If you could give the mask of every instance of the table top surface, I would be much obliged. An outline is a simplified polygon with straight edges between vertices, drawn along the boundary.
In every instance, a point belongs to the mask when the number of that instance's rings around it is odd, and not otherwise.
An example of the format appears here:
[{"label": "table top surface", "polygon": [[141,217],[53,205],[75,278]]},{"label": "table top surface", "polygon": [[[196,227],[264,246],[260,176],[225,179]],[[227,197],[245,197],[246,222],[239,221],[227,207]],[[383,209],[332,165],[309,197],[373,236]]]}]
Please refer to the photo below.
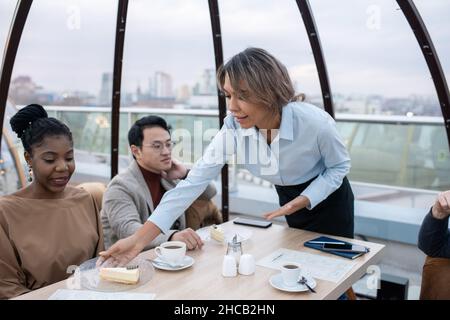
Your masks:
[{"label": "table top surface", "polygon": [[[306,247],[302,243],[320,236],[320,234],[278,225],[273,225],[266,229],[237,225],[230,221],[220,226],[227,232],[233,232],[245,229],[253,232],[250,238],[242,243],[243,253],[252,254],[257,262],[278,249],[284,248],[326,257],[331,257],[345,261],[353,261],[355,266],[337,283],[316,278],[317,286],[315,287],[316,293],[304,292],[288,292],[279,290],[271,286],[269,282],[270,277],[281,271],[256,265],[256,272],[250,276],[239,275],[235,277],[222,277],[222,262],[227,248],[226,244],[221,244],[212,239],[206,240],[203,248],[187,252],[188,255],[195,259],[195,263],[191,267],[177,271],[169,271],[156,269],[150,281],[143,285],[131,291],[137,293],[156,293],[156,299],[213,300],[239,300],[316,299],[336,299],[349,288],[365,274],[369,266],[374,265],[379,261],[384,245],[357,240],[332,236],[336,239],[340,239],[363,245],[370,248],[369,252],[353,260],[346,259]],[[67,289],[69,281],[65,280],[20,296],[15,299],[47,299],[58,289]],[[141,257],[154,259],[156,256],[153,249],[142,253]]]}]

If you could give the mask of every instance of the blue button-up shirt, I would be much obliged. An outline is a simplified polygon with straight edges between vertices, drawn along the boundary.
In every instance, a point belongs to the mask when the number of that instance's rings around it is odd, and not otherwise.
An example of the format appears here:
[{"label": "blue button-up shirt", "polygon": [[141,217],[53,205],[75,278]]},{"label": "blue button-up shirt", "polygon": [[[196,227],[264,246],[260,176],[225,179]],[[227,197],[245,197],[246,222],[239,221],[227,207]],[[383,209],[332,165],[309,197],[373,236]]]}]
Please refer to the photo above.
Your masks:
[{"label": "blue button-up shirt", "polygon": [[350,158],[343,142],[337,131],[335,122],[328,113],[310,104],[302,102],[291,102],[282,109],[280,129],[275,131],[276,135],[269,146],[262,132],[256,128],[242,129],[233,116],[229,115],[224,119],[224,125],[206,149],[201,159],[196,162],[186,178],[173,189],[166,192],[158,206],[148,219],[154,223],[160,228],[162,232],[167,232],[173,223],[205,189],[210,181],[218,176],[224,164],[233,162],[242,165],[254,175],[269,181],[276,185],[286,186],[301,184],[316,177],[301,194],[309,199],[310,203],[307,209],[311,209],[338,189],[350,168]]}]

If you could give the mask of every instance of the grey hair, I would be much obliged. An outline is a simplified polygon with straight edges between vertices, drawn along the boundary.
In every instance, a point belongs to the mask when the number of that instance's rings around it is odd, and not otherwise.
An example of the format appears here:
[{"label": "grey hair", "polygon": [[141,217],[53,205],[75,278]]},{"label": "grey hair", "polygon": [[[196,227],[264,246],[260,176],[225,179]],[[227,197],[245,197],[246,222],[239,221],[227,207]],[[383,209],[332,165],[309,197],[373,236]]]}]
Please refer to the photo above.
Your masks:
[{"label": "grey hair", "polygon": [[281,113],[282,107],[292,101],[303,100],[305,95],[301,94],[296,97],[294,88],[286,67],[280,61],[263,49],[250,47],[232,57],[229,61],[219,67],[217,74],[217,80],[219,88],[222,92],[226,76],[228,75],[231,86],[235,92],[245,100],[264,105],[270,110],[275,113]]}]

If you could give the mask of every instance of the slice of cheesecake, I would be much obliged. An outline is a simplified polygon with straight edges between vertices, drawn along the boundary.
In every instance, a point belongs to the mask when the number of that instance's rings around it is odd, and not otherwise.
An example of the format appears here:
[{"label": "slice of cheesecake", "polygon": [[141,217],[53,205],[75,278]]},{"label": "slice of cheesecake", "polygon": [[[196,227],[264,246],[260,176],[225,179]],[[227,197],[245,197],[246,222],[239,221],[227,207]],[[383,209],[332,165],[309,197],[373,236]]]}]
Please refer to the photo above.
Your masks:
[{"label": "slice of cheesecake", "polygon": [[127,284],[136,284],[139,280],[139,270],[138,268],[134,269],[120,268],[101,268],[100,271],[100,277],[101,279],[109,281],[122,283]]},{"label": "slice of cheesecake", "polygon": [[210,228],[210,236],[215,240],[220,242],[224,242],[225,234],[224,236],[224,231],[218,226],[214,224]]}]

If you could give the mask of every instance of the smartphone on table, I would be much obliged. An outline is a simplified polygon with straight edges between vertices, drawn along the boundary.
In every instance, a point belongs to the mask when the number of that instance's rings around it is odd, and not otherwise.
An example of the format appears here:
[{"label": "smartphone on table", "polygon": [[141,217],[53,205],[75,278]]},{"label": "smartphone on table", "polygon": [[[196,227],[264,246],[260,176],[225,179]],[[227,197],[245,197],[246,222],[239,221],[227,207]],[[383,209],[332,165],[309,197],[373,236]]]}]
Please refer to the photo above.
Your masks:
[{"label": "smartphone on table", "polygon": [[361,253],[365,253],[369,251],[368,248],[365,247],[361,245],[350,244],[340,243],[333,243],[329,242],[331,243],[324,243],[322,249],[324,250],[335,251],[348,252]]},{"label": "smartphone on table", "polygon": [[272,222],[268,221],[258,220],[242,218],[236,218],[233,222],[234,224],[238,224],[243,225],[256,227],[263,228],[267,228],[271,226],[272,224]]}]

